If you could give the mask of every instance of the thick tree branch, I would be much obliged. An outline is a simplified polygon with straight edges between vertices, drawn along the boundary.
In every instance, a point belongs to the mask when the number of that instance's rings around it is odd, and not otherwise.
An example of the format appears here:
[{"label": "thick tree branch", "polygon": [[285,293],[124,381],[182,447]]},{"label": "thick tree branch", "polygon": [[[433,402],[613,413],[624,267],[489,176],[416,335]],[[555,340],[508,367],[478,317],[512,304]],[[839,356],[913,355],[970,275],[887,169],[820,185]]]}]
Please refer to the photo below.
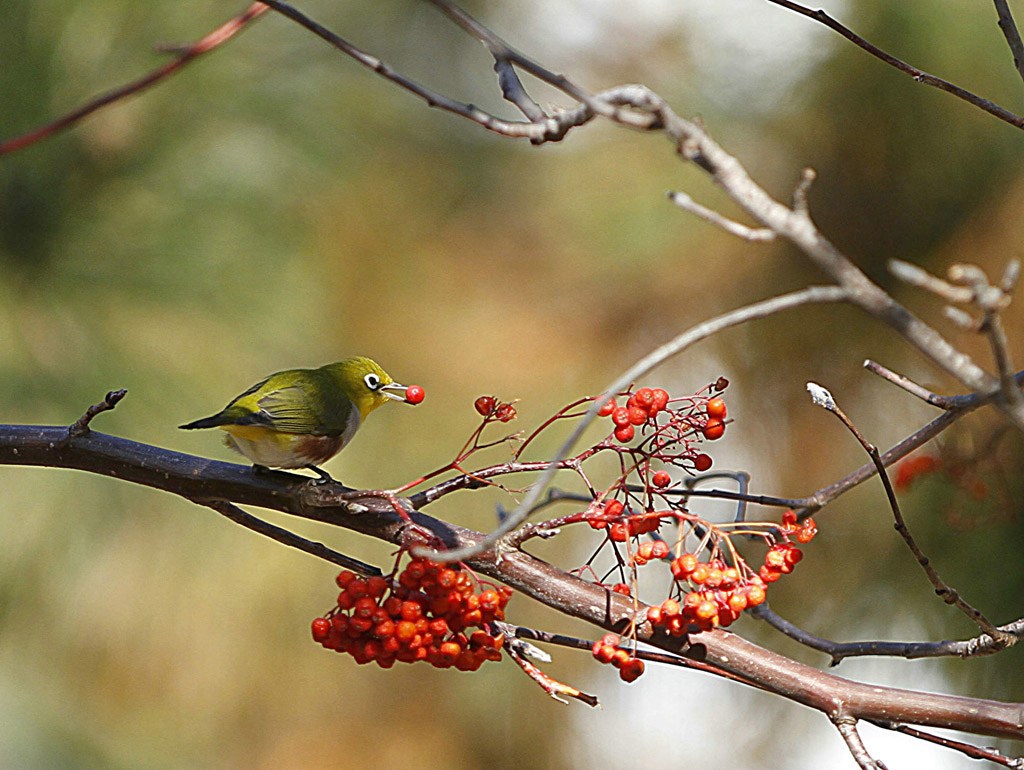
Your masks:
[{"label": "thick tree branch", "polygon": [[[391,542],[401,542],[405,523],[388,501],[377,495],[353,496],[348,504],[326,507],[319,505],[320,497],[331,492],[330,485],[312,485],[305,478],[282,472],[257,477],[246,467],[185,455],[91,431],[83,436],[70,436],[66,427],[28,426],[0,426],[0,464],[73,468],[114,477],[196,499],[254,505],[333,524]],[[694,634],[682,647],[679,639],[653,633],[646,620],[637,626],[638,639],[670,652],[705,658],[709,664],[782,696],[817,709],[830,718],[846,717],[952,729],[997,737],[1024,739],[1024,704],[950,696],[867,685],[843,679],[796,662],[723,631]],[[575,577],[518,549],[483,552],[468,562],[473,569],[501,581],[556,610],[612,631],[621,631],[632,618],[633,600]],[[484,535],[414,512],[414,523],[452,547],[475,546],[484,540]]]}]

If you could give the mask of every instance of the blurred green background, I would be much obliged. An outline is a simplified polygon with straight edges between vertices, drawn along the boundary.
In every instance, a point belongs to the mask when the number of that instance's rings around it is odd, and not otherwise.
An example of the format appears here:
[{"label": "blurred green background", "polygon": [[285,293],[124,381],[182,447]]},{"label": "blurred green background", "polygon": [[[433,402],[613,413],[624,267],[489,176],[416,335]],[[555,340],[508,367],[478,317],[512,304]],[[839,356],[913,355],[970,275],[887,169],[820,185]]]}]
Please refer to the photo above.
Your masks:
[{"label": "blurred green background", "polygon": [[[400,381],[421,383],[429,396],[421,409],[378,412],[329,470],[351,485],[397,486],[447,461],[477,423],[471,401],[485,392],[519,399],[519,428],[530,429],[567,402],[599,390],[632,361],[693,323],[751,301],[823,280],[791,247],[745,244],[670,206],[663,191],[678,188],[734,217],[739,214],[700,172],[679,162],[666,140],[596,123],[544,148],[505,139],[425,105],[353,63],[284,18],[269,13],[238,38],[162,84],[0,163],[0,423],[68,424],[113,387],[130,394],[96,429],[182,451],[231,460],[214,435],[176,431],[270,371],[371,354]],[[420,666],[372,671],[323,650],[309,640],[309,621],[334,601],[333,567],[249,533],[184,500],[79,472],[0,467],[0,766],[7,768],[699,767],[853,766],[834,730],[816,714],[702,675],[655,669],[629,688],[585,655],[557,649],[549,673],[600,696],[604,710],[555,704],[510,664],[486,666],[474,676]],[[805,165],[818,170],[811,208],[823,230],[874,278],[989,367],[987,346],[943,322],[938,304],[886,276],[886,259],[908,259],[941,273],[952,261],[975,261],[997,276],[1024,240],[1024,134],[941,92],[921,86],[812,23],[758,0],[620,3],[473,3],[469,9],[515,45],[590,89],[641,81],[705,124],[771,192],[785,200]],[[822,306],[729,331],[661,367],[649,381],[681,394],[726,375],[732,427],[712,451],[719,469],[749,469],[757,492],[806,495],[863,463],[861,451],[835,421],[810,406],[803,385],[809,378],[828,386],[871,440],[887,447],[935,415],[934,411],[862,370],[868,356],[944,393],[958,387],[876,323],[851,309]],[[245,4],[8,0],[0,5],[0,138],[23,132],[163,62],[154,44],[195,40]],[[966,638],[975,630],[940,603],[894,533],[880,488],[868,484],[828,509],[798,574],[772,589],[774,607],[815,633],[843,640]],[[905,495],[908,520],[944,575],[997,623],[1023,615],[1020,440],[1010,434],[960,479],[927,478]],[[1019,111],[1024,92],[990,7],[962,0],[930,4],[851,1],[821,5],[891,53]],[[409,75],[447,94],[513,116],[497,95],[486,53],[423,2],[311,2],[303,10]],[[1024,701],[1021,651],[965,662],[846,661],[838,672],[874,682]],[[892,768],[905,756],[935,767],[964,767],[968,760],[870,732],[867,741]],[[365,560],[387,563],[388,547],[269,513],[267,517]],[[430,512],[481,530],[493,526],[496,497],[472,492]],[[978,413],[941,441],[946,455],[970,459],[999,421]],[[594,631],[518,597],[509,612],[515,622],[591,637]],[[744,618],[736,629],[787,654],[823,666],[823,658]],[[593,542],[545,543],[542,553],[566,568],[580,564]],[[1019,309],[1005,315],[1016,361],[1024,360]],[[968,491],[980,479],[991,492],[981,501]],[[568,104],[539,87],[545,105]]]}]

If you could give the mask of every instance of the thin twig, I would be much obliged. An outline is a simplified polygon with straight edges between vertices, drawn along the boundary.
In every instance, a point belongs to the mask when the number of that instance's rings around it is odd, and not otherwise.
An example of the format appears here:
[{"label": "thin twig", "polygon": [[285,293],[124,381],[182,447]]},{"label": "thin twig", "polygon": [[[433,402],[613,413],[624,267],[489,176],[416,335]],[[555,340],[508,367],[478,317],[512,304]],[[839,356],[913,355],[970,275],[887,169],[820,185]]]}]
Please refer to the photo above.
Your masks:
[{"label": "thin twig", "polygon": [[1024,80],[1024,44],[1013,18],[1007,0],[994,0],[998,16],[998,24],[1003,33],[1012,54],[1015,68],[1020,76]]},{"label": "thin twig", "polygon": [[226,42],[243,30],[245,26],[268,10],[262,2],[253,2],[244,12],[221,25],[191,45],[180,47],[177,58],[136,80],[100,95],[74,110],[44,125],[19,136],[0,142],[0,156],[25,148],[41,140],[72,126],[94,112],[126,97],[144,90],[166,78],[201,55],[214,49]]},{"label": "thin twig", "polygon": [[776,238],[776,233],[768,228],[753,228],[729,219],[718,213],[696,202],[686,193],[670,191],[667,194],[670,200],[677,206],[717,226],[731,234],[751,242],[770,242]]},{"label": "thin twig", "polygon": [[376,567],[336,551],[318,542],[305,539],[289,531],[251,515],[235,505],[224,500],[193,500],[197,503],[213,509],[235,523],[272,539],[282,544],[302,551],[367,577],[383,576],[383,572]]},{"label": "thin twig", "polygon": [[991,748],[982,748],[941,736],[934,735],[903,724],[873,720],[866,720],[881,728],[891,730],[962,753],[973,759],[991,761],[1009,768],[1014,768],[1018,770],[1024,766],[1024,759],[1008,757]]},{"label": "thin twig", "polygon": [[895,521],[894,527],[901,536],[925,572],[936,593],[943,601],[956,607],[975,623],[987,634],[1006,646],[1013,644],[1013,637],[999,630],[977,609],[961,598],[957,591],[943,581],[916,542],[909,530],[902,515],[898,501],[877,448],[868,441],[838,405],[830,393],[824,388],[814,383],[808,383],[807,387],[815,403],[835,415],[859,441],[874,463],[884,487]]},{"label": "thin twig", "polygon": [[945,396],[937,394],[912,381],[904,375],[899,374],[867,358],[863,364],[866,369],[901,388],[931,405],[942,409],[949,410],[957,409],[970,396]]},{"label": "thin twig", "polygon": [[940,78],[933,76],[918,69],[887,53],[858,35],[821,10],[812,10],[789,0],[767,0],[767,1],[819,22],[838,33],[864,50],[887,64],[912,77],[916,81],[945,91],[973,105],[1018,128],[1024,127],[1024,119],[992,102]]},{"label": "thin twig", "polygon": [[124,398],[127,393],[127,389],[121,389],[108,392],[102,401],[96,404],[91,405],[82,416],[73,424],[68,429],[68,436],[72,438],[79,437],[86,435],[90,430],[89,426],[94,417],[103,412],[114,409],[119,402]]},{"label": "thin twig", "polygon": [[787,636],[808,647],[830,655],[830,666],[838,665],[845,658],[870,656],[899,657],[910,660],[926,658],[949,657],[965,658],[995,654],[1019,642],[1024,632],[1024,618],[997,628],[1012,638],[1008,644],[996,640],[987,634],[960,641],[913,642],[860,641],[842,643],[823,638],[802,629],[776,613],[767,602],[747,610],[751,616],[766,623]]},{"label": "thin twig", "polygon": [[856,728],[857,720],[846,717],[833,718],[834,724],[861,770],[887,770],[884,764],[870,756]]}]

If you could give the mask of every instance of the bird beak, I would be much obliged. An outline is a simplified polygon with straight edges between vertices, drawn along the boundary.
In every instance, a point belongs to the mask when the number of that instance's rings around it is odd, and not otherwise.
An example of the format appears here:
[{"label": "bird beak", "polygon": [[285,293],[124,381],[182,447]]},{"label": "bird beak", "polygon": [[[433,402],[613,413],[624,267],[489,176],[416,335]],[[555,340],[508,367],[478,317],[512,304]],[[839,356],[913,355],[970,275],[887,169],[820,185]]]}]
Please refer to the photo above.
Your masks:
[{"label": "bird beak", "polygon": [[383,395],[391,399],[407,403],[406,394],[407,386],[392,382],[381,387],[379,392]]}]

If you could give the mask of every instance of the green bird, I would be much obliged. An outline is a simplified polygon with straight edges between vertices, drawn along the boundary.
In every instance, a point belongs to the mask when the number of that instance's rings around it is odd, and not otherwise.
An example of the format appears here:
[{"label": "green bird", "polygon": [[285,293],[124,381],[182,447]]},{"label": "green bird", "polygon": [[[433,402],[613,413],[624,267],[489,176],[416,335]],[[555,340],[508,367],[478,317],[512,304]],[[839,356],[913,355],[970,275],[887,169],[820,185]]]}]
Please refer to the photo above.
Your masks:
[{"label": "green bird", "polygon": [[314,369],[291,369],[278,372],[262,380],[235,398],[220,413],[179,426],[187,430],[218,427],[227,432],[225,444],[251,460],[255,470],[270,468],[309,468],[325,480],[332,480],[329,474],[318,467],[343,449],[351,440],[369,413],[393,399],[414,405],[423,401],[424,391],[418,386],[404,386],[397,383],[374,361],[365,357],[353,357]]}]

